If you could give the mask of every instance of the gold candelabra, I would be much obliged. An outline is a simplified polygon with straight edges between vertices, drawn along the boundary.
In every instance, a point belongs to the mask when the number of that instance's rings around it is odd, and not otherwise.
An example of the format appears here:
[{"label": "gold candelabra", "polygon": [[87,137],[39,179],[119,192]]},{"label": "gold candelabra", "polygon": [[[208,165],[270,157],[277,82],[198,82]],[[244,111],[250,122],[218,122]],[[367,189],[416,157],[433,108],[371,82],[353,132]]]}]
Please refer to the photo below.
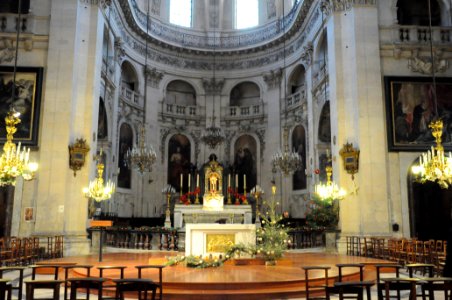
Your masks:
[{"label": "gold candelabra", "polygon": [[96,155],[95,159],[97,163],[97,177],[89,183],[89,186],[84,188],[83,191],[85,197],[93,199],[98,202],[110,199],[115,191],[115,184],[109,179],[104,186],[103,172],[105,167],[101,160],[102,158],[102,148],[100,154]]}]

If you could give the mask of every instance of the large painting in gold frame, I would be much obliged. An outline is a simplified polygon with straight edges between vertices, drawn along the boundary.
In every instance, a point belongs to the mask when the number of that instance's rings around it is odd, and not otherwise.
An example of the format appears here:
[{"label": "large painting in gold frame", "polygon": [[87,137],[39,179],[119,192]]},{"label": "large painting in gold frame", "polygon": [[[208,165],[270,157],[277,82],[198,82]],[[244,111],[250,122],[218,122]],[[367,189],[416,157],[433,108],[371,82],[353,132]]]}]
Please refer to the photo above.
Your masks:
[{"label": "large painting in gold frame", "polygon": [[5,117],[12,104],[17,112],[18,110],[21,114],[21,122],[17,127],[17,131],[14,136],[14,142],[20,142],[24,145],[34,147],[38,146],[38,141],[39,125],[41,97],[43,74],[43,67],[17,67],[15,86],[15,96],[13,101],[12,93],[14,69],[8,66],[0,67],[0,142],[4,143],[6,139]]}]

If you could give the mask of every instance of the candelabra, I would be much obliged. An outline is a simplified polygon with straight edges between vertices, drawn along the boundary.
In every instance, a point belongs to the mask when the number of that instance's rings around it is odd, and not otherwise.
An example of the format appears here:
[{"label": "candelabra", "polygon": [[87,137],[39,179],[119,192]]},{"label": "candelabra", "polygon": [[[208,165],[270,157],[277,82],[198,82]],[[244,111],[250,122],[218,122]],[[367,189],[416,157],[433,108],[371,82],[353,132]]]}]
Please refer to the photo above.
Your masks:
[{"label": "candelabra", "polygon": [[300,156],[297,152],[293,152],[289,151],[288,140],[288,129],[285,127],[283,136],[284,140],[284,152],[279,151],[273,155],[271,162],[274,171],[279,170],[283,175],[287,176],[291,174],[297,170],[302,166],[302,160]]},{"label": "candelabra", "polygon": [[102,148],[100,154],[95,157],[97,164],[97,177],[89,183],[89,186],[84,188],[83,191],[85,197],[93,199],[98,202],[110,199],[115,191],[115,184],[110,180],[108,180],[104,187],[104,183],[103,174],[105,165],[101,162],[102,156]]},{"label": "candelabra", "polygon": [[125,161],[128,166],[131,167],[135,166],[140,173],[149,172],[152,170],[152,166],[156,160],[156,153],[151,145],[148,150],[145,144],[145,135],[144,126],[141,126],[140,139],[138,147],[134,146],[132,150],[127,150]]},{"label": "candelabra", "polygon": [[170,215],[171,217],[170,203],[172,195],[173,194],[175,193],[175,188],[168,184],[162,191],[163,194],[166,195],[167,206],[165,214],[166,216],[164,224],[165,229],[166,228],[171,228],[171,222]]},{"label": "candelabra", "polygon": [[264,192],[262,188],[258,185],[256,185],[250,192],[253,196],[254,194],[255,202],[255,223],[257,227],[259,227],[261,226],[259,208],[259,199]]},{"label": "candelabra", "polygon": [[329,165],[325,168],[327,176],[327,180],[326,184],[324,184],[320,183],[315,186],[315,194],[317,194],[321,200],[329,202],[333,202],[333,200],[338,200],[343,199],[346,195],[346,191],[340,187],[334,182],[331,179],[333,171],[332,167]]}]

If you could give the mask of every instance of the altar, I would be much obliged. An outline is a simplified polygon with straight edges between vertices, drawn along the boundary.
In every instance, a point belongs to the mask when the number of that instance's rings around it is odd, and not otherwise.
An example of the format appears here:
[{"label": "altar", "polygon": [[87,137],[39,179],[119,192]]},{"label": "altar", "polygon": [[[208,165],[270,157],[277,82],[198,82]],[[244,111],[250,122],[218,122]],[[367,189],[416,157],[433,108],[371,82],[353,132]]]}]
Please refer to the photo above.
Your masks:
[{"label": "altar", "polygon": [[204,210],[202,205],[190,205],[176,204],[174,210],[174,228],[181,228],[185,227],[185,224],[192,223],[218,223],[241,224],[252,224],[252,209],[250,205],[224,205],[222,210]]},{"label": "altar", "polygon": [[[209,223],[252,224],[252,208],[248,203],[246,197],[246,182],[244,179],[244,195],[235,193],[233,201],[230,191],[233,190],[230,186],[230,182],[228,182],[227,191],[227,198],[223,194],[223,166],[217,162],[215,153],[209,157],[209,161],[204,168],[204,182],[203,186],[199,187],[199,179],[196,180],[196,187],[193,192],[190,188],[190,176],[188,183],[189,193],[180,196],[182,204],[176,204],[174,208],[174,219],[173,228],[185,228],[185,224]],[[199,200],[199,194],[203,190],[202,205]]]}]

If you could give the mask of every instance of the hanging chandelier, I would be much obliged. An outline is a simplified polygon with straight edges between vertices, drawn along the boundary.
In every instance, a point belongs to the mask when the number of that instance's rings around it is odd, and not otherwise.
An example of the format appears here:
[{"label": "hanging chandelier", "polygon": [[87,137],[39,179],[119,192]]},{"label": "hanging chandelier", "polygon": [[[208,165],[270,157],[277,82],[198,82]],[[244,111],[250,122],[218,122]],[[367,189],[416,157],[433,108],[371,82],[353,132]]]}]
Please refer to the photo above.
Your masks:
[{"label": "hanging chandelier", "polygon": [[151,145],[148,149],[145,144],[145,137],[144,126],[141,126],[140,139],[138,147],[134,146],[133,149],[127,151],[125,159],[126,164],[130,168],[134,167],[142,174],[145,172],[152,172],[152,165],[155,163],[157,156],[152,146]]},{"label": "hanging chandelier", "polygon": [[29,180],[33,179],[38,167],[37,163],[33,163],[29,162],[29,156],[30,150],[29,148],[21,147],[21,142],[16,146],[13,142],[13,135],[17,130],[16,125],[21,122],[19,118],[20,114],[12,109],[8,113],[5,119],[7,136],[7,140],[3,147],[3,152],[0,158],[0,186],[15,185],[17,177],[22,176],[25,180]]},{"label": "hanging chandelier", "polygon": [[435,70],[436,64],[433,49],[433,39],[431,19],[431,5],[430,0],[428,2],[430,45],[430,52],[432,64],[431,71],[432,69],[432,81],[433,87],[432,92],[435,115],[434,120],[429,124],[429,128],[432,130],[432,134],[435,139],[436,146],[432,146],[430,150],[422,154],[419,158],[419,165],[414,165],[411,170],[414,175],[416,181],[422,183],[426,183],[427,181],[436,182],[441,188],[446,189],[452,184],[452,157],[451,153],[446,157],[444,152],[444,148],[442,144],[443,122],[438,115],[438,109],[436,89],[436,85]]},{"label": "hanging chandelier", "polygon": [[273,154],[271,162],[273,171],[280,171],[283,175],[287,176],[291,174],[300,169],[303,164],[301,156],[297,152],[289,150],[288,141],[288,129],[284,127],[284,132],[283,136],[284,142],[284,153],[281,150]]},{"label": "hanging chandelier", "polygon": [[214,119],[215,121],[215,116],[213,116],[212,119],[212,125],[206,129],[203,133],[201,137],[201,141],[207,145],[212,149],[216,148],[216,146],[222,143],[225,139],[225,137],[221,128],[215,126]]},{"label": "hanging chandelier", "polygon": [[450,151],[448,156],[445,155],[443,146],[442,145],[442,140],[443,120],[438,120],[432,122],[429,126],[432,130],[432,135],[434,136],[436,143],[436,147],[432,146],[430,150],[422,154],[419,158],[419,165],[413,165],[412,170],[416,181],[422,183],[429,181],[438,183],[440,187],[446,189],[452,184],[452,157]]},{"label": "hanging chandelier", "polygon": [[115,191],[115,184],[110,180],[104,185],[103,175],[104,169],[104,165],[101,161],[102,153],[102,149],[99,155],[96,156],[97,166],[97,177],[89,183],[89,186],[84,188],[83,191],[85,197],[93,199],[98,202],[110,199]]},{"label": "hanging chandelier", "polygon": [[331,203],[335,200],[339,200],[343,199],[346,195],[346,191],[339,186],[334,182],[331,179],[333,171],[332,167],[333,166],[329,165],[325,168],[327,176],[327,181],[324,185],[324,183],[320,183],[315,186],[315,194],[323,201]]}]

